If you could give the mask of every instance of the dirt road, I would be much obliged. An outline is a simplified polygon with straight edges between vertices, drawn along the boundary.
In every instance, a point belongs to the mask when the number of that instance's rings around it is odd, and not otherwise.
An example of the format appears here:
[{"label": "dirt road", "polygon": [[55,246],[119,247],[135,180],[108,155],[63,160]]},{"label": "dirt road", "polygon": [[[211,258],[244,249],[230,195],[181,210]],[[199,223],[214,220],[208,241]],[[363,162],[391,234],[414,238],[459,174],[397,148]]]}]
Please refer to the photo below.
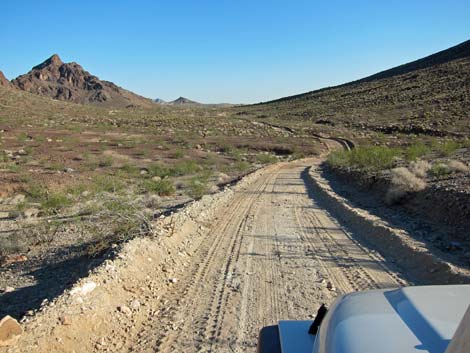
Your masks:
[{"label": "dirt road", "polygon": [[[248,187],[236,193],[231,204],[220,212],[217,221],[211,226],[208,236],[200,245],[193,259],[193,270],[188,272],[166,305],[174,310],[157,319],[140,334],[140,341],[131,351],[162,352],[255,352],[258,331],[262,326],[274,323],[279,319],[300,319],[311,318],[321,303],[330,303],[338,294],[359,290],[389,287],[406,284],[400,276],[388,269],[382,258],[360,245],[324,210],[318,207],[306,180],[308,162],[298,162],[294,164],[275,165]],[[145,347],[144,342],[155,342],[155,336],[158,344]]]},{"label": "dirt road", "polygon": [[105,262],[102,267],[26,322],[25,332],[14,346],[4,352],[76,353],[92,352],[255,352],[259,328],[282,319],[311,319],[321,303],[331,303],[338,294],[359,290],[398,286],[407,284],[400,275],[389,268],[381,256],[360,244],[315,202],[316,196],[309,183],[308,168],[314,160],[303,161],[272,165],[250,176],[227,192],[205,198],[178,214],[180,218],[166,217],[160,227],[170,226],[168,232],[157,238],[134,239],[123,248],[117,259]]}]

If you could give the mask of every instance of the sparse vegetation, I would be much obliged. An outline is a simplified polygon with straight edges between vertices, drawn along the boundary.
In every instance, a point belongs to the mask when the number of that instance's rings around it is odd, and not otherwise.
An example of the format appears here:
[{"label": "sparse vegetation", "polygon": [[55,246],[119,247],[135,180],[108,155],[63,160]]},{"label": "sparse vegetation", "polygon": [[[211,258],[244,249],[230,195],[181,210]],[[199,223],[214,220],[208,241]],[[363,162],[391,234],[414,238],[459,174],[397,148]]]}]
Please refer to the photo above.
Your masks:
[{"label": "sparse vegetation", "polygon": [[423,179],[419,178],[411,172],[406,168],[402,167],[398,167],[391,170],[391,185],[386,195],[386,202],[389,204],[394,204],[399,202],[403,200],[408,194],[422,190],[426,187],[426,183]]},{"label": "sparse vegetation", "polygon": [[171,180],[167,179],[156,180],[152,179],[147,179],[142,182],[141,186],[144,191],[158,194],[160,196],[170,196],[174,194],[175,192],[175,187]]},{"label": "sparse vegetation", "polygon": [[440,178],[447,175],[451,172],[448,166],[444,163],[436,163],[431,167],[430,172],[431,175],[437,178]]},{"label": "sparse vegetation", "polygon": [[191,179],[188,185],[188,192],[191,197],[197,199],[201,197],[209,191],[209,181],[207,176],[197,177],[197,176],[192,178]]},{"label": "sparse vegetation", "polygon": [[277,157],[271,154],[263,153],[259,153],[261,154],[257,154],[256,159],[259,163],[265,164],[269,164],[274,163],[278,161]]},{"label": "sparse vegetation", "polygon": [[363,170],[377,171],[387,169],[392,167],[396,158],[400,155],[400,150],[393,148],[377,146],[362,146],[349,151],[344,150],[340,151],[336,151],[330,154],[328,160],[328,164],[333,167],[354,167]]}]

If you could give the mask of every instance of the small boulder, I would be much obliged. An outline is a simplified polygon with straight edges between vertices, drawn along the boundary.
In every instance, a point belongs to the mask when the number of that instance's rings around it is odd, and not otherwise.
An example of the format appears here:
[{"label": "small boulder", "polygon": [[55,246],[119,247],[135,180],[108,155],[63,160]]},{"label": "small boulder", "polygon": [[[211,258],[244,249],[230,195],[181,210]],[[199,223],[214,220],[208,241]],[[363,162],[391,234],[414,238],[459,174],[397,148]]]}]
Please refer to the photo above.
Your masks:
[{"label": "small boulder", "polygon": [[19,336],[23,333],[23,329],[15,319],[7,315],[0,322],[0,346],[10,346],[15,344]]},{"label": "small boulder", "polygon": [[21,203],[25,202],[26,196],[22,194],[17,194],[19,195],[16,195],[10,200],[10,204],[15,205],[17,205]]},{"label": "small boulder", "polygon": [[40,212],[40,210],[36,208],[27,208],[23,213],[25,218],[33,218],[38,216]]},{"label": "small boulder", "polygon": [[140,301],[136,299],[134,299],[130,304],[130,308],[135,311],[139,309],[141,305]]}]

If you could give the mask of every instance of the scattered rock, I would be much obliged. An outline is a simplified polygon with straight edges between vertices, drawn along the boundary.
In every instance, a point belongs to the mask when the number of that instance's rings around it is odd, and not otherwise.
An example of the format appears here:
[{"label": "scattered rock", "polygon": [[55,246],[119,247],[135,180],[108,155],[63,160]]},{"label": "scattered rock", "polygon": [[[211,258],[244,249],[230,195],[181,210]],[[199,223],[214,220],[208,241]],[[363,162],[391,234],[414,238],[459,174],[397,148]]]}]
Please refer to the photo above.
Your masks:
[{"label": "scattered rock", "polygon": [[155,177],[152,177],[152,180],[157,182],[161,180],[161,177],[157,176],[153,176]]},{"label": "scattered rock", "polygon": [[118,311],[126,315],[127,316],[131,316],[132,314],[132,312],[130,308],[124,305],[118,307]]},{"label": "scattered rock", "polygon": [[40,210],[36,208],[27,208],[23,213],[24,217],[27,218],[33,218],[38,216],[40,212]]},{"label": "scattered rock", "polygon": [[326,285],[326,288],[331,291],[336,291],[335,287],[333,285],[329,280]]},{"label": "scattered rock", "polygon": [[175,284],[173,283],[177,283],[178,279],[177,281],[177,278],[171,278],[170,277],[169,282]]},{"label": "scattered rock", "polygon": [[88,282],[83,285],[82,286],[73,288],[70,293],[72,295],[82,295],[82,296],[86,295],[90,293],[96,288],[97,284],[94,282]]},{"label": "scattered rock", "polygon": [[25,255],[13,254],[11,255],[6,255],[0,258],[0,263],[2,266],[12,264],[14,263],[27,261],[28,259]]},{"label": "scattered rock", "polygon": [[136,299],[134,299],[130,304],[130,308],[135,311],[139,309],[141,305],[140,301]]},{"label": "scattered rock", "polygon": [[70,317],[66,315],[62,315],[59,319],[60,323],[63,325],[71,325],[71,321]]},{"label": "scattered rock", "polygon": [[15,290],[15,288],[8,286],[6,287],[2,290],[3,293],[7,293],[14,292]]},{"label": "scattered rock", "polygon": [[15,319],[7,315],[0,322],[0,346],[10,346],[14,344],[18,338],[23,332],[23,329]]},{"label": "scattered rock", "polygon": [[26,196],[22,194],[17,194],[19,195],[16,195],[10,200],[10,204],[15,205],[17,205],[21,203],[25,202]]},{"label": "scattered rock", "polygon": [[217,181],[220,185],[220,183],[225,183],[229,181],[230,179],[230,178],[227,174],[223,173],[219,173]]}]

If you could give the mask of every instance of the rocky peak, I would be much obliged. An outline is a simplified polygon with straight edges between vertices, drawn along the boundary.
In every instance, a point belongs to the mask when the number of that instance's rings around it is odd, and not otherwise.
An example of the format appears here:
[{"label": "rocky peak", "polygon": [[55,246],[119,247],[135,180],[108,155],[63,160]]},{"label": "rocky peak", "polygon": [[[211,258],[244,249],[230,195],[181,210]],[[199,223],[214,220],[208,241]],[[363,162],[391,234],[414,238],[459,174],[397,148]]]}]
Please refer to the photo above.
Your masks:
[{"label": "rocky peak", "polygon": [[2,71],[0,71],[0,86],[9,87],[11,86],[11,84],[9,80],[5,77]]},{"label": "rocky peak", "polygon": [[11,83],[18,88],[36,94],[46,96],[51,98],[85,104],[97,104],[115,107],[146,106],[152,106],[154,103],[150,100],[123,89],[110,82],[102,80],[88,72],[75,62],[69,63],[64,63],[56,53],[40,64],[33,67],[31,71],[14,79]]},{"label": "rocky peak", "polygon": [[31,70],[41,70],[47,67],[53,66],[58,68],[64,64],[60,58],[57,54],[55,54],[53,55],[42,63],[32,68],[34,69]]}]

